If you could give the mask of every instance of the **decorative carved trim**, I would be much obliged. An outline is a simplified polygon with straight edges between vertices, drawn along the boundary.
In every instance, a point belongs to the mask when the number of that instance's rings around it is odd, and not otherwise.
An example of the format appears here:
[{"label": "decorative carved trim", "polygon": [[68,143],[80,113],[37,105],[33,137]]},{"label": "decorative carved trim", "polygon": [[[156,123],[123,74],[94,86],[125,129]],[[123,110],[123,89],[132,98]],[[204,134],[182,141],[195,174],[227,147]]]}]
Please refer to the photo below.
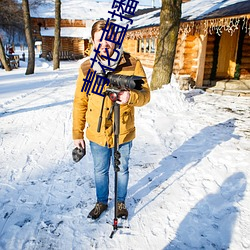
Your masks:
[{"label": "decorative carved trim", "polygon": [[[211,19],[198,21],[184,22],[180,22],[179,34],[183,34],[185,35],[198,33],[199,34],[205,34],[203,35],[212,34],[214,30],[219,36],[224,31],[228,32],[232,35],[239,27],[240,20],[243,19],[243,24],[241,28],[250,36],[250,15],[245,15],[243,16],[231,17]],[[131,30],[127,31],[125,38],[129,40],[135,40],[145,38],[158,38],[159,34],[159,26],[153,26],[155,27],[139,28],[141,29]]]},{"label": "decorative carved trim", "polygon": [[126,36],[125,38],[129,40],[135,40],[145,38],[158,38],[159,34],[159,26],[155,26],[153,27],[143,28],[135,30],[129,31],[126,32]]},{"label": "decorative carved trim", "polygon": [[244,15],[246,16],[228,17],[224,18],[220,18],[205,20],[189,22],[184,22],[180,24],[180,26],[179,33],[183,33],[186,35],[192,32],[193,33],[202,33],[206,36],[208,34],[212,34],[214,30],[219,36],[221,35],[223,31],[229,32],[232,35],[239,27],[240,20],[243,19],[243,24],[241,28],[244,29],[247,34],[250,35],[250,16],[248,15]]}]

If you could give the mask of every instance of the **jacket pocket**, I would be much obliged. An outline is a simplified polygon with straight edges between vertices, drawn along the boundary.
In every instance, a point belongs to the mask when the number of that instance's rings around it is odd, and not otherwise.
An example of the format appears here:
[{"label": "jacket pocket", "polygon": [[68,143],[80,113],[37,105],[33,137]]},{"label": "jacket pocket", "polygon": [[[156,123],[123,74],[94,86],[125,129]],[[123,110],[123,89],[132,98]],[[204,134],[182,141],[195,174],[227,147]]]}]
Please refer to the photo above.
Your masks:
[{"label": "jacket pocket", "polygon": [[128,132],[134,129],[134,111],[133,107],[125,107],[121,109],[120,124],[120,133],[123,134]]}]

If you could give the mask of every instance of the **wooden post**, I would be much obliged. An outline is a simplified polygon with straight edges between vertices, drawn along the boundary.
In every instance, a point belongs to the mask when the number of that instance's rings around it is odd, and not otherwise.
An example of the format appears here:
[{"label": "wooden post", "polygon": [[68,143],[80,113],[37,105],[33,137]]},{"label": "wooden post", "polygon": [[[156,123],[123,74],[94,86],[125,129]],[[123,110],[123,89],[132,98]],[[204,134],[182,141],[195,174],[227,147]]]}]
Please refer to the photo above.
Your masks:
[{"label": "wooden post", "polygon": [[146,54],[146,45],[147,47],[146,41],[147,43],[146,38],[143,38],[144,50],[144,54]]},{"label": "wooden post", "polygon": [[204,34],[200,34],[199,39],[199,47],[198,62],[196,76],[195,82],[197,87],[202,87],[203,85],[204,72],[205,64],[206,55],[207,41],[207,35],[205,36]]},{"label": "wooden post", "polygon": [[152,40],[151,37],[148,41],[149,51],[147,52],[151,53]]},{"label": "wooden post", "polygon": [[142,41],[142,39],[139,39],[139,53],[141,53]]}]

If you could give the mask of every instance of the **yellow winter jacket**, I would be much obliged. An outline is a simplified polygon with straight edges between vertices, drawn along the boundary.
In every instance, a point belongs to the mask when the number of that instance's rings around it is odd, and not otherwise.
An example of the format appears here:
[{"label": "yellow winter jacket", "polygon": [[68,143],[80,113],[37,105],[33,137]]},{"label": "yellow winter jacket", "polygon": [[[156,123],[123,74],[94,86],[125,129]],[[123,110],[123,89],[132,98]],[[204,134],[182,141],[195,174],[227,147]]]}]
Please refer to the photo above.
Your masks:
[{"label": "yellow winter jacket", "polygon": [[[113,121],[114,115],[113,113],[111,121],[107,119],[110,109],[112,105],[112,101],[106,96],[102,117],[101,129],[99,133],[97,131],[98,124],[103,98],[102,96],[89,92],[88,96],[85,91],[81,92],[83,82],[90,67],[90,60],[86,60],[80,67],[76,87],[75,95],[73,105],[73,140],[78,139],[83,139],[85,126],[87,121],[86,137],[91,141],[103,146],[107,145],[109,148],[114,147]],[[142,90],[130,90],[130,98],[128,103],[124,105],[120,105],[120,127],[119,144],[131,141],[135,138],[134,111],[134,106],[142,106],[148,103],[150,99],[150,91],[144,70],[139,60],[137,60],[127,53],[123,53],[119,64],[113,74],[130,75],[134,75],[143,77],[144,84],[142,86]]]}]

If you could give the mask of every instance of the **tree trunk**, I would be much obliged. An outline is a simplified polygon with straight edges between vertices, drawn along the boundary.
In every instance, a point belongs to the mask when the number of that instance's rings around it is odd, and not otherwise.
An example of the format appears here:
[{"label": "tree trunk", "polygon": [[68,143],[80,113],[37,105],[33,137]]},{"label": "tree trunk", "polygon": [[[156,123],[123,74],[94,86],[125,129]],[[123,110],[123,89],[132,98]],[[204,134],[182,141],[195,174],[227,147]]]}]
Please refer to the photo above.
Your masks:
[{"label": "tree trunk", "polygon": [[22,6],[24,18],[25,34],[28,47],[28,64],[25,75],[33,74],[34,73],[35,63],[35,56],[34,43],[32,35],[32,30],[30,18],[29,1],[27,0],[22,0]]},{"label": "tree trunk", "polygon": [[156,56],[153,71],[151,84],[150,85],[152,90],[162,87],[162,85],[170,83],[174,60],[175,56],[175,52],[178,35],[181,13],[181,6],[182,0],[162,0],[162,5],[160,17],[160,26]]},{"label": "tree trunk", "polygon": [[2,43],[1,36],[0,39],[0,59],[1,63],[6,71],[11,71],[11,69],[7,62],[5,53],[3,44]]},{"label": "tree trunk", "polygon": [[61,0],[55,0],[55,26],[54,41],[53,58],[53,70],[60,68],[59,47],[60,49],[60,32],[61,24],[60,26],[61,20]]}]

